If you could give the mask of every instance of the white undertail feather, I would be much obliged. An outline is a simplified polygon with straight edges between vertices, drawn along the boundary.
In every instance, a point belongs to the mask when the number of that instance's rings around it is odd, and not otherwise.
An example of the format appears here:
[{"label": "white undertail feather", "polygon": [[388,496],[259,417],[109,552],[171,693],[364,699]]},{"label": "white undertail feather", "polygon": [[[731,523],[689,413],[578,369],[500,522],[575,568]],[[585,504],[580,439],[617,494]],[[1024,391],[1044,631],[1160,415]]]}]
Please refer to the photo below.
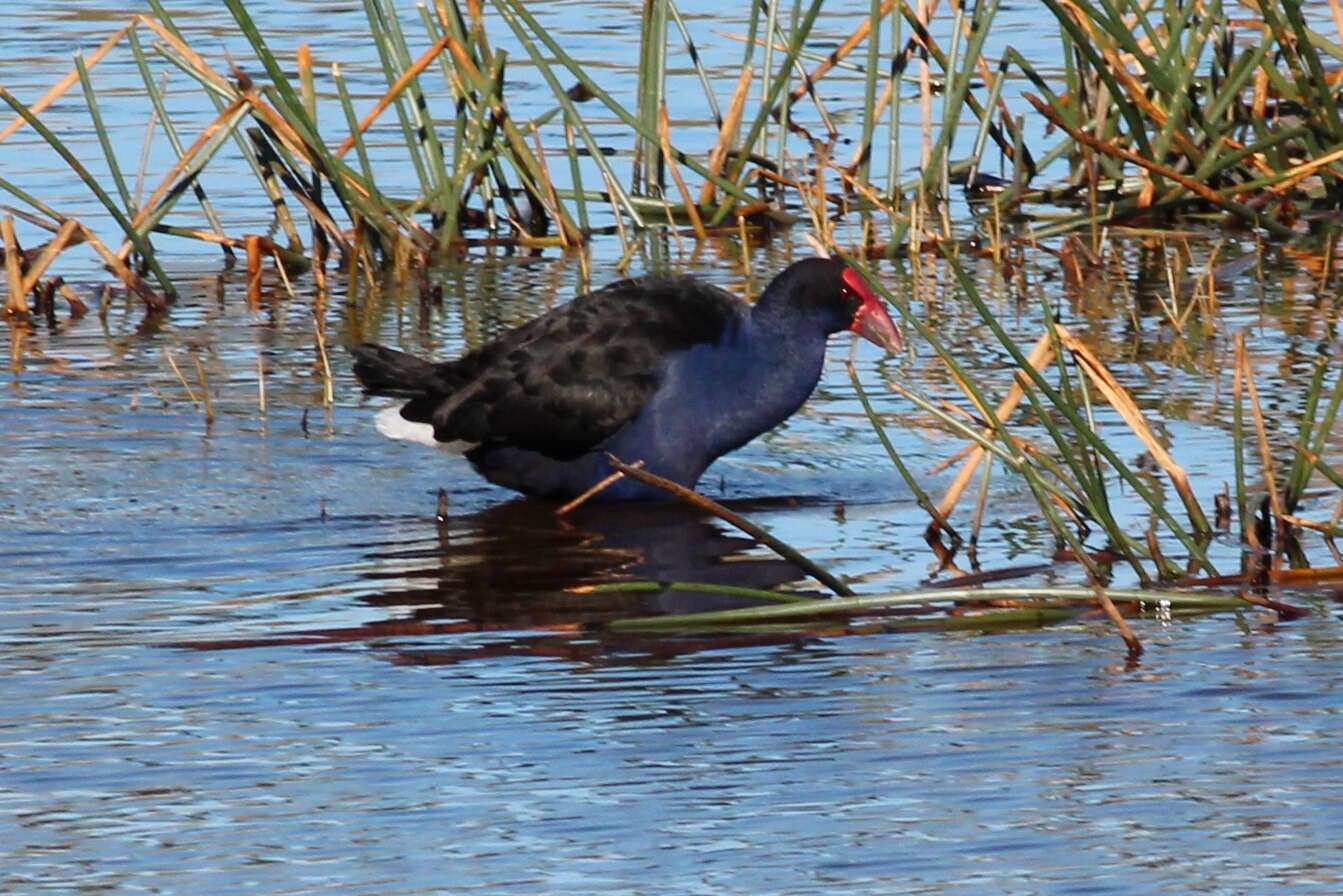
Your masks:
[{"label": "white undertail feather", "polygon": [[375,424],[378,431],[386,437],[397,440],[412,442],[456,454],[461,454],[473,448],[475,444],[462,441],[442,442],[435,439],[433,428],[430,424],[414,422],[406,419],[400,413],[403,405],[393,405],[377,412],[375,416]]}]

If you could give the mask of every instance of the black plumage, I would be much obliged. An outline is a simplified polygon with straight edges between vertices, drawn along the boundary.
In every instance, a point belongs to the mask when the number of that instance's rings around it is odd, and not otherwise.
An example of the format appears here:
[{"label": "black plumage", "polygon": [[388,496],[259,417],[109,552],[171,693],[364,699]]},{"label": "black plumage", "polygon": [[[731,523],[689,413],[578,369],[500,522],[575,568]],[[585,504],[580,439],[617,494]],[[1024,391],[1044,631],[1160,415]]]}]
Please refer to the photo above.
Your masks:
[{"label": "black plumage", "polygon": [[370,392],[413,399],[400,412],[408,421],[432,424],[437,441],[512,445],[558,459],[570,459],[587,452],[630,420],[657,388],[656,368],[664,356],[714,339],[745,307],[739,298],[717,288],[684,276],[621,280],[520,326],[457,360],[432,365],[401,352],[369,344],[355,347],[355,374]]}]

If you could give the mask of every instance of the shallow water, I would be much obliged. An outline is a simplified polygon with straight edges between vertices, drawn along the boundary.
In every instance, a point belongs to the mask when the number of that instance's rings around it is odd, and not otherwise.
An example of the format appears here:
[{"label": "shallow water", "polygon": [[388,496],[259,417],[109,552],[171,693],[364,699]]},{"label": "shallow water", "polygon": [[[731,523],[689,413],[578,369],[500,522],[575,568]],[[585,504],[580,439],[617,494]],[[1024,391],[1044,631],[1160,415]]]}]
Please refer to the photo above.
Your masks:
[{"label": "shallow water", "polygon": [[[0,884],[3,892],[528,893],[1336,893],[1343,887],[1343,790],[1340,595],[1328,589],[1285,595],[1312,613],[1289,624],[1257,612],[1133,623],[1148,652],[1129,664],[1107,624],[1087,617],[1047,629],[829,637],[617,638],[576,624],[713,605],[690,593],[579,594],[573,587],[625,577],[810,589],[798,572],[734,531],[677,507],[586,508],[567,521],[476,480],[465,463],[380,439],[340,346],[369,338],[447,357],[574,295],[581,275],[573,259],[480,258],[436,273],[444,302],[422,304],[414,286],[348,307],[339,289],[324,306],[335,402],[325,408],[308,281],[291,300],[277,282],[249,309],[243,276],[188,243],[169,259],[183,300],[158,324],[118,295],[106,315],[34,330],[0,391],[0,514],[6,545],[0,588]],[[1089,339],[1162,428],[1206,503],[1232,475],[1225,409],[1231,334],[1248,327],[1276,445],[1287,445],[1313,358],[1340,352],[1336,291],[1300,258],[1273,250],[1221,287],[1216,321],[1181,338],[1161,321],[1165,272],[1133,241],[1122,291],[1066,291],[1048,257],[1032,260],[1028,295],[1003,287],[986,264],[973,275],[1025,343],[1038,334],[1038,293]],[[843,366],[850,346],[837,339],[820,389],[801,415],[712,468],[702,486],[869,593],[912,586],[933,572],[922,516],[871,432]],[[62,74],[74,46],[90,47],[126,16],[124,8],[87,0],[50,4],[38,27],[0,30],[0,83],[29,99]],[[948,400],[957,395],[930,357],[883,359],[864,343],[856,365],[902,454],[938,495],[952,474],[923,475],[955,448],[882,381],[907,379]],[[248,3],[284,46],[304,37],[372,79],[358,4]],[[1048,561],[1054,546],[1025,488],[997,472],[978,556],[985,569]],[[635,271],[667,262],[748,289],[809,249],[784,237],[753,249],[748,279],[736,246],[653,245]],[[630,79],[631,5],[608,4],[610,31],[587,32],[568,20],[593,4],[538,4],[568,38],[612,56],[612,79]],[[934,294],[921,303],[976,371],[1003,371],[1006,362],[954,295]],[[56,161],[16,137],[0,146],[5,173],[24,171],[35,193],[77,202]],[[220,177],[206,183],[228,220],[255,213],[250,186]],[[194,3],[189,26],[242,53],[215,4]],[[706,55],[733,45],[715,35],[713,10],[686,7]],[[198,394],[197,358],[213,394],[213,424],[168,365],[169,353]],[[596,247],[594,281],[609,280],[620,246]],[[107,62],[109,79],[135,94],[129,57]],[[1003,39],[1032,39],[1025,11],[1003,21]],[[1190,252],[1206,261],[1222,233],[1193,235]],[[1078,570],[1062,564],[1028,581],[1078,582]],[[114,122],[137,149],[143,118]],[[452,496],[447,523],[434,521],[438,489]],[[1126,458],[1141,450],[1114,425],[1115,445]],[[1221,259],[1255,251],[1249,241],[1230,239]],[[1223,538],[1217,562],[1235,568],[1236,545]],[[1327,516],[1338,498],[1319,498],[1305,515]]]}]

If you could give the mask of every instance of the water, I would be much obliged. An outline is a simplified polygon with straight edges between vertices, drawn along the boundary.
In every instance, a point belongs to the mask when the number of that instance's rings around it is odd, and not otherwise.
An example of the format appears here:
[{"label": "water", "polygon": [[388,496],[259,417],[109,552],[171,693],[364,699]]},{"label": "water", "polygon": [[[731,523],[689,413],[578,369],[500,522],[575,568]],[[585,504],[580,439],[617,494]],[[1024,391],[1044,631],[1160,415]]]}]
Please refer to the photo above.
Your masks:
[{"label": "water", "polygon": [[[1090,617],[1040,631],[636,639],[575,627],[614,617],[712,606],[703,595],[579,594],[574,586],[630,577],[810,589],[798,572],[734,532],[679,508],[588,508],[567,521],[476,480],[465,464],[380,439],[339,347],[369,337],[447,357],[574,294],[580,275],[573,260],[482,258],[436,273],[445,302],[423,306],[414,287],[351,310],[337,293],[325,308],[336,404],[324,408],[307,281],[292,300],[272,282],[260,308],[247,307],[244,277],[196,246],[165,243],[183,298],[166,321],[146,326],[139,308],[116,297],[107,316],[34,329],[0,395],[0,514],[6,546],[0,594],[0,889],[5,892],[318,893],[1222,893],[1337,892],[1343,884],[1339,593],[1326,588],[1286,595],[1313,612],[1290,624],[1256,612],[1134,624],[1148,652],[1129,664],[1108,625]],[[1139,240],[1129,247],[1131,300],[1115,289],[1069,293],[1043,258],[1029,274],[1157,419],[1206,503],[1231,475],[1226,428],[1230,334],[1248,326],[1276,446],[1287,444],[1314,356],[1339,352],[1337,299],[1304,259],[1274,250],[1222,288],[1215,325],[1177,337],[1158,306],[1166,278]],[[933,571],[920,513],[871,433],[843,367],[849,347],[837,339],[820,390],[798,418],[714,466],[702,485],[867,592],[915,586]],[[61,75],[75,46],[91,47],[129,11],[89,0],[49,5],[36,25],[0,29],[0,83],[30,99]],[[902,453],[921,475],[951,450],[926,419],[881,385],[885,378],[915,381],[939,397],[956,397],[930,358],[883,359],[863,344],[856,364]],[[305,37],[354,72],[373,72],[357,6],[272,2],[248,4],[283,46]],[[979,552],[985,569],[1047,560],[1053,545],[1022,485],[997,472]],[[750,288],[808,249],[786,237],[754,249],[749,283],[734,245],[659,247],[672,264]],[[45,197],[80,202],[56,160],[16,137],[0,146],[5,171]],[[972,315],[951,298],[931,296],[924,306],[976,371],[1005,369]],[[1039,331],[1035,308],[980,265],[974,276],[1026,342]],[[604,5],[611,26],[589,46],[609,50],[615,83],[630,79],[630,6]],[[256,214],[248,185],[220,177],[207,184],[228,221]],[[242,55],[222,12],[198,2],[184,23]],[[686,9],[707,56],[731,46],[712,10]],[[198,393],[197,358],[214,393],[212,425],[172,371],[169,353]],[[576,45],[585,39],[570,4],[537,7]],[[596,247],[594,280],[606,280],[621,250],[611,241]],[[134,65],[116,56],[105,76],[133,97]],[[1004,40],[1031,40],[1024,12],[1003,22]],[[1034,581],[1077,582],[1078,570],[1061,565]],[[448,523],[433,520],[439,487],[452,494]],[[1304,515],[1324,518],[1334,507],[1323,488]],[[1195,258],[1207,258],[1220,233],[1193,238]],[[143,118],[114,123],[136,148]],[[1140,447],[1113,426],[1116,449],[1130,458]],[[1224,539],[1214,553],[1234,569],[1235,545]],[[258,358],[265,372],[266,411],[259,409]],[[924,476],[938,495],[952,473]],[[90,264],[80,289],[106,278]],[[1254,247],[1231,239],[1224,258]]]}]

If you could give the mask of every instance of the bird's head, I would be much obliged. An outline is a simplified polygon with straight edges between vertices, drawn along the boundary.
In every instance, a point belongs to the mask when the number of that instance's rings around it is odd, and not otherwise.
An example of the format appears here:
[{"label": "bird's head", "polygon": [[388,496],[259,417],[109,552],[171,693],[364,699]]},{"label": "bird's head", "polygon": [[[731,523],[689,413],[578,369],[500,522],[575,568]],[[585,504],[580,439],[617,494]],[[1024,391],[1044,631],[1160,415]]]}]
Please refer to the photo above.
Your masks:
[{"label": "bird's head", "polygon": [[761,300],[763,305],[767,300],[793,304],[797,312],[810,319],[818,320],[828,334],[848,329],[888,351],[899,352],[903,346],[900,331],[890,316],[885,304],[878,298],[860,274],[839,259],[812,258],[794,263],[784,271],[770,284]]}]

